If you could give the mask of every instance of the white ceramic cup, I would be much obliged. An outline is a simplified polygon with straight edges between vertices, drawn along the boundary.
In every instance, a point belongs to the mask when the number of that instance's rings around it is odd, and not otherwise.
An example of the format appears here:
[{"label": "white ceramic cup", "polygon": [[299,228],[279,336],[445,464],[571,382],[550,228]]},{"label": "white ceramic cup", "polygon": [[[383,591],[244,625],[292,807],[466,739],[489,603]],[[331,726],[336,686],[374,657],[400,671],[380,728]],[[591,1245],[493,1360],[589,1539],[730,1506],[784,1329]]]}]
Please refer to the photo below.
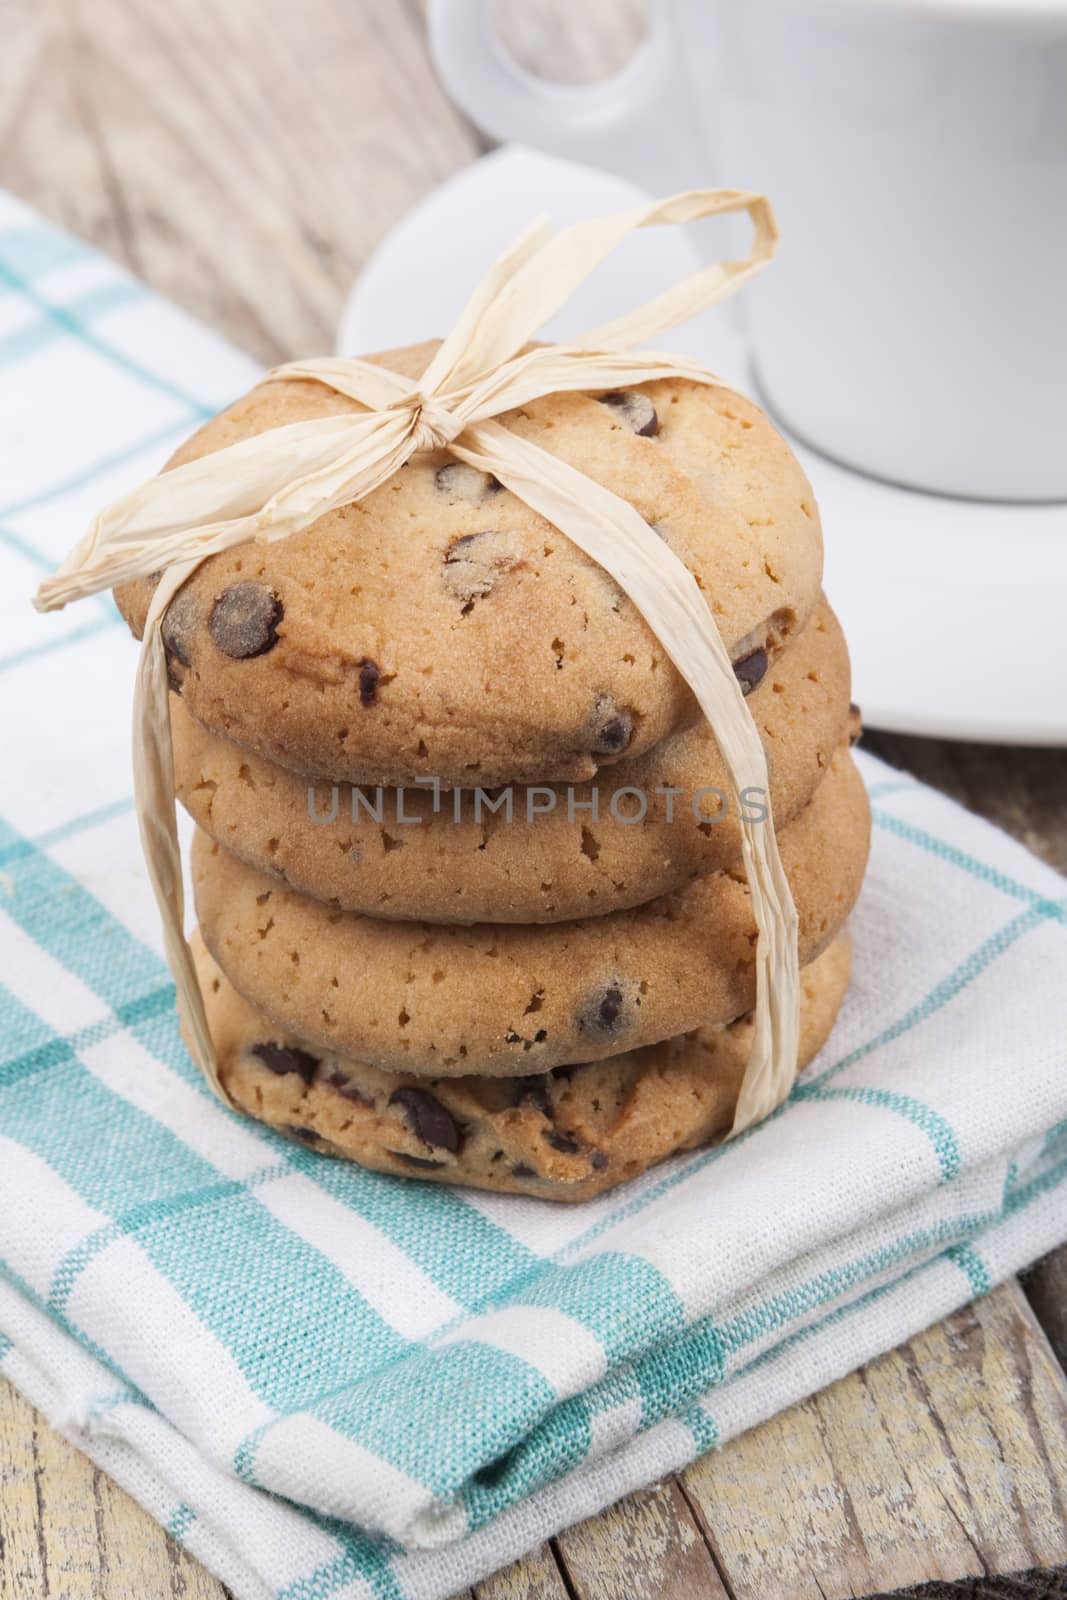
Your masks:
[{"label": "white ceramic cup", "polygon": [[620,75],[577,88],[545,82],[521,68],[503,49],[493,27],[491,0],[429,0],[431,47],[443,80],[462,107],[486,132],[621,173],[656,195],[713,183],[766,191],[774,201],[784,235],[778,261],[745,296],[757,383],[771,408],[796,435],[850,466],[914,488],[964,496],[1023,501],[1067,499],[1067,0],[650,0],[647,41]]}]

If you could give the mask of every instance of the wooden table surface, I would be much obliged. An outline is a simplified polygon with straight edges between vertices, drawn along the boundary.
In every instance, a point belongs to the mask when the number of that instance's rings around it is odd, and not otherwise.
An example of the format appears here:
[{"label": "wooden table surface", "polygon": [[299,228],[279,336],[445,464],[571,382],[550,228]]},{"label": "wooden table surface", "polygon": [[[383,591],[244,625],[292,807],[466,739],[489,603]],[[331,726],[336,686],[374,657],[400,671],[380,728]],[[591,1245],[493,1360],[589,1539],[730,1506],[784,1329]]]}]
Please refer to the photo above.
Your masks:
[{"label": "wooden table surface", "polygon": [[[424,193],[488,147],[439,88],[428,59],[419,0],[0,0],[0,184],[122,261],[154,286],[266,362],[330,349],[342,300],[375,242]],[[793,1600],[883,1594],[934,1580],[979,1579],[938,1593],[1035,1594],[1024,1581],[988,1586],[983,1577],[1067,1564],[1067,1251],[1031,1272],[679,1474],[573,1529],[474,1591],[479,1600]],[[114,1485],[55,1434],[9,1387],[0,1387],[0,1597],[218,1600],[225,1591]],[[1062,871],[1067,869],[1067,752],[1013,750],[869,734],[869,746],[989,816]],[[639,0],[508,0],[499,7],[509,38],[526,61],[565,79],[593,77],[624,60],[639,30]],[[1067,1578],[1046,1584],[1044,1594],[1067,1594]]]}]

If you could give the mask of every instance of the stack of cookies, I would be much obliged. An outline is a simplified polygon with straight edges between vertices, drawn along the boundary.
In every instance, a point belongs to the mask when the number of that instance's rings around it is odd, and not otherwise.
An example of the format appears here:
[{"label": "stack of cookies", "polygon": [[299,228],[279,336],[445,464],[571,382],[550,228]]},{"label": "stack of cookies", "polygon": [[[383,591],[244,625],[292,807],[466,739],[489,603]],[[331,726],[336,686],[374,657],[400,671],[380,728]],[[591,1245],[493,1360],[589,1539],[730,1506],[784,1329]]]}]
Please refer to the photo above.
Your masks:
[{"label": "stack of cookies", "polygon": [[[638,611],[606,573],[498,482],[443,454],[421,454],[371,495],[268,547],[244,545],[206,560],[174,599],[165,618],[177,794],[198,825],[193,855],[200,977],[226,1092],[253,1116],[317,1148],[387,1173],[566,1200],[590,1197],[729,1129],[752,1037],[756,935],[741,854],[738,805],[758,822],[772,811],[798,914],[802,971],[801,1068],[826,1040],[849,979],[846,919],[860,887],[869,840],[866,795],[848,750],[856,728],[845,639],[821,591],[822,543],[812,491],[790,450],[755,405],[727,390],[674,379],[601,395],[553,395],[506,416],[505,424],[628,500],[688,567],[707,597],[769,757],[770,790],[731,795],[720,752],[686,685]],[[177,465],[278,425],[359,408],[316,382],[267,381],[202,429],[173,459]],[[118,591],[121,610],[140,635],[153,590],[149,579]],[[375,358],[414,379],[426,367],[433,346]]]}]

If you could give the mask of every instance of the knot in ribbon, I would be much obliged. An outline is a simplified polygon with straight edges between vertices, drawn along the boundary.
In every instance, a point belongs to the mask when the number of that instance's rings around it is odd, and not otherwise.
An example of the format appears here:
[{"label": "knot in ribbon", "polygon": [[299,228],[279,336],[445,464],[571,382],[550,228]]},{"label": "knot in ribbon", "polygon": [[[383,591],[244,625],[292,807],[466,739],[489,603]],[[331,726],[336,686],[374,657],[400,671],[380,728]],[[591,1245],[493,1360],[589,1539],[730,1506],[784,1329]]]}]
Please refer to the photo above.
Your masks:
[{"label": "knot in ribbon", "polygon": [[[280,426],[169,470],[104,508],[55,574],[41,583],[35,602],[42,610],[160,571],[146,621],[134,709],[135,787],[142,838],[188,1038],[201,1069],[222,1099],[227,1100],[184,930],[181,863],[175,819],[166,660],[160,629],[169,602],[192,572],[210,555],[247,541],[272,542],[307,527],[327,512],[368,496],[419,452],[441,449],[493,476],[606,570],[633,601],[697,698],[718,743],[736,799],[744,788],[769,789],[765,753],[709,608],[690,572],[631,506],[603,486],[494,419],[537,398],[568,391],[597,393],[666,378],[730,387],[691,359],[636,348],[729,295],[772,259],[778,234],[766,198],[734,190],[690,191],[617,215],[574,224],[553,237],[547,220],[537,221],[492,265],[416,384],[379,364],[351,358],[321,358],[275,368],[268,381],[315,381],[350,397],[359,409]],[[795,1077],[799,1026],[798,922],[770,820],[758,826],[739,805],[743,858],[757,931],[755,1030],[730,1135],[763,1118],[788,1095]],[[562,344],[529,344],[587,276],[635,229],[747,212],[755,233],[748,257],[705,266],[632,311]]]},{"label": "knot in ribbon", "polygon": [[411,393],[403,404],[410,412],[412,419],[411,443],[413,453],[445,449],[464,429],[467,423],[450,412],[434,395],[427,395],[417,388]]}]

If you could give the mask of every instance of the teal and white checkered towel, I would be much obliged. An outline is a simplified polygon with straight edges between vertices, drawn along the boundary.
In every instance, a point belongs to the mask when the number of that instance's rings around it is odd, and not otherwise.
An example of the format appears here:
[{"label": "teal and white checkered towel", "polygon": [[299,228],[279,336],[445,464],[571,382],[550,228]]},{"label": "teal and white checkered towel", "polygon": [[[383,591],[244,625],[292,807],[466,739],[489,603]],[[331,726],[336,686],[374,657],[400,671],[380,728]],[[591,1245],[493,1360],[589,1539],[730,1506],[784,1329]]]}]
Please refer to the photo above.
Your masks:
[{"label": "teal and white checkered towel", "polygon": [[90,252],[10,201],[0,201],[0,560],[3,784],[0,859],[0,1368],[66,1436],[106,1469],[245,1600],[447,1596],[570,1523],[795,1401],[931,1323],[1067,1236],[1067,902],[1064,882],[999,833],[917,784],[861,757],[876,816],[870,874],[855,921],[855,984],[831,1041],[784,1109],[740,1142],[670,1162],[617,1192],[577,1208],[422,1186],[324,1160],[221,1107],[183,1050],[133,821],[127,741],[134,650],[108,599],[40,618],[28,598],[102,501],[149,473],[193,425],[250,382],[252,365]]}]

